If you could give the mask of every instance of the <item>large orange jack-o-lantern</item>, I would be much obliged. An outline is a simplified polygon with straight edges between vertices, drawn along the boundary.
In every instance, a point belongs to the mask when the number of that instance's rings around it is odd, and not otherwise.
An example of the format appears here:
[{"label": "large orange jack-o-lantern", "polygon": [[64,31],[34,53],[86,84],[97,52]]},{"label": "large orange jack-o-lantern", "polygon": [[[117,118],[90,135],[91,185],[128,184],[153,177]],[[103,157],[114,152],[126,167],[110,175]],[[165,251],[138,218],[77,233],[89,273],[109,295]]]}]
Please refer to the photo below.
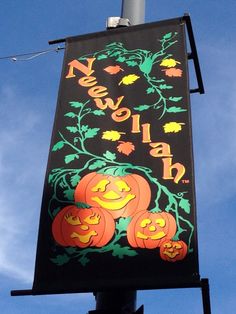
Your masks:
[{"label": "large orange jack-o-lantern", "polygon": [[130,174],[123,176],[114,176],[93,172],[83,177],[82,179],[76,187],[74,196],[76,202],[83,202],[88,204],[91,206],[98,206],[110,212],[115,219],[121,217],[128,217],[134,215],[135,212],[142,210],[147,209],[149,205],[151,197],[151,191],[148,183],[142,176],[135,174]]},{"label": "large orange jack-o-lantern", "polygon": [[109,213],[105,211],[100,208],[78,208],[74,205],[71,205],[64,208],[58,213],[54,219],[52,226],[52,233],[54,238],[57,243],[63,246],[70,246],[83,248],[91,246],[101,247],[105,245],[110,241],[114,234],[115,228],[115,223],[113,217]]},{"label": "large orange jack-o-lantern", "polygon": [[187,254],[188,250],[187,244],[183,241],[179,240],[180,241],[175,241],[169,240],[162,243],[160,249],[160,255],[163,260],[171,262],[175,262],[184,259]]},{"label": "large orange jack-o-lantern", "polygon": [[175,235],[176,231],[176,222],[174,218],[171,214],[164,212],[160,212],[154,213],[146,211],[140,211],[133,217],[127,229],[127,237],[129,244],[133,247],[138,248],[136,247],[142,248],[153,249],[159,247],[165,238],[170,239]]}]

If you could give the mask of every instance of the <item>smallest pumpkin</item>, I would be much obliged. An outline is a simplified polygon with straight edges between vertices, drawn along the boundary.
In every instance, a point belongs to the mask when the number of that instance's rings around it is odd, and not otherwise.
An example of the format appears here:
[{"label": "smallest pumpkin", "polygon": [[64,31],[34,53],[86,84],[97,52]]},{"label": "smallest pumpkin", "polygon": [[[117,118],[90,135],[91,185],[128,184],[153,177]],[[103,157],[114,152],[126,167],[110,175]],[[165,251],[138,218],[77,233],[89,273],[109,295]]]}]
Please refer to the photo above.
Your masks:
[{"label": "smallest pumpkin", "polygon": [[179,241],[168,240],[163,242],[162,243],[160,247],[160,256],[163,260],[171,262],[175,262],[181,260],[183,260],[187,254],[188,250],[187,244],[183,241],[179,240]]}]

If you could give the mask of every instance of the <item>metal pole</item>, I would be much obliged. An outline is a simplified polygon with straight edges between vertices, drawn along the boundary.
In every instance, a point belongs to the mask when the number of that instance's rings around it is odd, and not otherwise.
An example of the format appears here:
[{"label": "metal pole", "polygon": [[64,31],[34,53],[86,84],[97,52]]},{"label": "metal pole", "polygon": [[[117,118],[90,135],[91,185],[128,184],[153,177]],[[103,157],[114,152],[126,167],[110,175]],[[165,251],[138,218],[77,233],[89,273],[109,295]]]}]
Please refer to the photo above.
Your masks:
[{"label": "metal pole", "polygon": [[[96,303],[96,311],[90,311],[89,314],[121,314],[125,313],[130,314],[138,313],[142,314],[144,310],[142,305],[136,313],[136,305],[137,291],[133,290],[132,291],[126,290],[121,291],[99,292],[95,293]],[[122,0],[122,11],[121,18],[128,19],[132,25],[140,24],[144,23],[145,17],[145,0]]]},{"label": "metal pole", "polygon": [[207,278],[205,278],[201,280],[202,297],[203,305],[204,314],[211,314],[211,310],[210,297],[209,286],[209,282]]},{"label": "metal pole", "polygon": [[126,18],[130,20],[131,25],[135,25],[144,23],[145,21],[145,0],[123,0],[122,3],[122,12],[121,16],[122,18]]}]

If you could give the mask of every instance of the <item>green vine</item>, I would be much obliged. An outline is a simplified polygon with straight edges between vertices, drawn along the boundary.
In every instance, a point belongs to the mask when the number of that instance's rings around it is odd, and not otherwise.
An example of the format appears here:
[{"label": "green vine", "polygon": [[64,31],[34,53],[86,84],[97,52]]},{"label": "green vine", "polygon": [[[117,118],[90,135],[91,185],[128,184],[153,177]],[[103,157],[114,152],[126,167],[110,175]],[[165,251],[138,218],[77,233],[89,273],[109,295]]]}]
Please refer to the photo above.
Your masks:
[{"label": "green vine", "polygon": [[181,101],[183,97],[181,96],[168,97],[164,95],[166,91],[170,90],[174,87],[166,83],[165,79],[152,76],[153,66],[160,65],[163,60],[173,57],[173,54],[167,53],[168,49],[178,42],[177,38],[178,32],[169,32],[163,36],[161,40],[159,40],[160,44],[160,50],[154,53],[147,50],[137,49],[129,50],[124,47],[123,43],[119,42],[116,42],[106,45],[104,49],[91,54],[84,55],[78,59],[80,60],[84,60],[89,57],[95,57],[98,61],[110,58],[115,58],[115,61],[125,64],[130,67],[138,67],[149,86],[146,90],[146,94],[153,94],[156,98],[156,102],[149,104],[141,104],[133,109],[140,112],[150,109],[153,109],[159,111],[159,120],[167,113],[177,113],[186,111],[187,110],[179,106],[175,106],[175,104]]},{"label": "green vine", "polygon": [[[177,227],[177,232],[174,239],[177,241],[182,233],[190,229],[189,242],[188,240],[189,251],[192,251],[191,245],[194,228],[192,224],[179,213],[182,210],[186,214],[190,214],[190,205],[188,200],[184,198],[184,192],[176,194],[172,193],[152,175],[152,170],[149,168],[129,163],[121,163],[116,160],[116,154],[109,151],[107,151],[100,156],[92,153],[86,149],[86,142],[91,139],[97,136],[100,130],[99,128],[92,128],[88,125],[83,123],[83,119],[89,115],[102,116],[106,114],[101,110],[94,110],[88,106],[89,101],[84,103],[80,102],[70,102],[71,111],[67,112],[65,116],[73,121],[73,124],[66,126],[66,130],[58,132],[59,141],[54,144],[52,151],[56,152],[68,146],[72,150],[71,154],[65,156],[64,160],[66,165],[83,157],[83,167],[78,169],[76,168],[56,168],[51,170],[48,178],[48,182],[51,186],[53,192],[48,207],[48,212],[52,221],[60,209],[67,204],[74,204],[74,190],[83,175],[83,172],[90,170],[115,176],[124,176],[133,172],[142,173],[156,188],[156,196],[154,202],[154,207],[150,209],[150,212],[160,212],[164,210],[167,212],[172,212],[175,216]],[[126,228],[131,218],[121,218],[116,223],[116,231],[113,240],[105,246],[101,248],[88,248],[81,250],[73,247],[65,248],[65,253],[50,260],[59,265],[66,263],[72,258],[77,259],[83,266],[89,262],[88,255],[99,252],[99,253],[110,252],[119,258],[126,256],[133,256],[137,255],[136,251],[128,247],[123,247],[118,243],[121,238],[126,236]],[[160,209],[160,201],[164,194],[168,201],[165,209]],[[63,191],[63,199],[58,196],[58,191]],[[68,131],[72,139],[68,140],[66,136]],[[186,229],[183,229],[183,224]]]}]

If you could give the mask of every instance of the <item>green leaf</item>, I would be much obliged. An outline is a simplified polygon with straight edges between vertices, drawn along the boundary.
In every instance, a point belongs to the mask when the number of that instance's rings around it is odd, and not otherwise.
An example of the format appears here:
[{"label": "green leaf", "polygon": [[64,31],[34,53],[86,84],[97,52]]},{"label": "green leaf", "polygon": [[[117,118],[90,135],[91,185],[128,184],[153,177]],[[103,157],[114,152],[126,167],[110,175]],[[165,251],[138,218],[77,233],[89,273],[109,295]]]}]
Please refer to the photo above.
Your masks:
[{"label": "green leaf", "polygon": [[60,141],[58,142],[53,146],[52,151],[56,151],[62,149],[64,146],[64,141]]},{"label": "green leaf", "polygon": [[148,94],[154,93],[155,91],[156,90],[152,87],[151,87],[147,89],[146,92]]},{"label": "green leaf", "polygon": [[70,105],[75,108],[79,108],[83,107],[84,104],[80,102],[70,102]]},{"label": "green leaf", "polygon": [[78,209],[79,208],[91,208],[91,206],[89,204],[81,202],[75,202],[75,203]]},{"label": "green leaf", "polygon": [[69,112],[64,115],[66,117],[75,118],[77,115],[76,114],[72,112]]},{"label": "green leaf", "polygon": [[162,84],[158,86],[160,87],[159,88],[163,90],[164,89],[171,89],[174,87],[166,84]]},{"label": "green leaf", "polygon": [[66,198],[71,201],[75,200],[74,199],[74,190],[70,189],[63,191],[63,193],[65,197]]},{"label": "green leaf", "polygon": [[134,110],[139,111],[143,111],[148,109],[151,107],[148,105],[141,105],[137,107],[134,107]]},{"label": "green leaf", "polygon": [[126,64],[131,67],[133,67],[139,64],[135,61],[130,61],[132,60],[128,61],[130,60],[126,61]]},{"label": "green leaf", "polygon": [[165,34],[163,37],[164,40],[169,39],[172,37],[172,32],[168,32],[170,33]]},{"label": "green leaf", "polygon": [[127,59],[125,57],[121,57],[121,56],[117,58],[116,61],[121,62],[123,62]]},{"label": "green leaf", "polygon": [[77,252],[77,248],[75,247],[66,247],[64,248],[67,253],[71,255]]},{"label": "green leaf", "polygon": [[90,128],[86,131],[85,136],[85,138],[91,138],[95,137],[100,129],[98,128]]},{"label": "green leaf", "polygon": [[94,170],[99,168],[103,168],[101,167],[106,166],[106,162],[99,160],[96,161],[92,164],[89,166],[89,170]]},{"label": "green leaf", "polygon": [[90,260],[88,260],[90,259],[85,256],[83,256],[79,259],[79,263],[80,262],[82,266],[84,266],[88,263],[89,263]]},{"label": "green leaf", "polygon": [[98,56],[97,59],[98,60],[100,60],[108,58],[107,55],[103,54],[102,54]]},{"label": "green leaf", "polygon": [[112,256],[119,257],[117,258],[122,259],[126,256],[136,256],[137,254],[138,253],[134,250],[130,249],[130,247],[122,247],[118,244],[117,244],[113,246],[113,251]]},{"label": "green leaf", "polygon": [[113,52],[111,55],[110,53],[110,57],[114,57],[119,55],[123,52],[119,51],[117,51]]},{"label": "green leaf", "polygon": [[60,207],[56,207],[58,208],[54,209],[52,213],[53,217],[54,217],[59,213],[61,208]]},{"label": "green leaf", "polygon": [[105,112],[102,110],[95,110],[94,109],[93,114],[97,116],[101,116],[105,115]]},{"label": "green leaf", "polygon": [[114,153],[109,152],[111,151],[105,151],[107,152],[103,154],[104,157],[109,160],[114,161],[116,158],[116,154]]},{"label": "green leaf", "polygon": [[167,110],[167,112],[172,113],[184,112],[188,110],[186,109],[184,109],[180,107],[172,106],[171,108],[170,106]]},{"label": "green leaf", "polygon": [[188,199],[185,199],[183,197],[179,203],[179,206],[188,214],[190,213],[191,207],[191,206]]},{"label": "green leaf", "polygon": [[86,132],[88,130],[89,126],[87,125],[82,125],[81,130],[82,132]]},{"label": "green leaf", "polygon": [[72,133],[77,133],[78,131],[77,127],[69,126],[67,126],[66,129]]},{"label": "green leaf", "polygon": [[61,266],[67,263],[68,261],[69,263],[70,258],[65,254],[61,255],[57,255],[56,258],[51,258],[51,261],[59,266]]},{"label": "green leaf", "polygon": [[77,174],[75,174],[75,175],[71,177],[70,181],[72,186],[75,187],[76,187],[81,178],[82,177]]},{"label": "green leaf", "polygon": [[183,97],[169,97],[169,100],[174,102],[178,102],[178,101],[182,100]]},{"label": "green leaf", "polygon": [[131,220],[131,218],[129,217],[127,218],[120,218],[118,222],[116,224],[116,228],[119,232],[126,231],[129,224]]},{"label": "green leaf", "polygon": [[72,154],[65,156],[65,160],[64,158],[66,164],[67,164],[76,159],[79,159],[79,155],[77,154]]}]

